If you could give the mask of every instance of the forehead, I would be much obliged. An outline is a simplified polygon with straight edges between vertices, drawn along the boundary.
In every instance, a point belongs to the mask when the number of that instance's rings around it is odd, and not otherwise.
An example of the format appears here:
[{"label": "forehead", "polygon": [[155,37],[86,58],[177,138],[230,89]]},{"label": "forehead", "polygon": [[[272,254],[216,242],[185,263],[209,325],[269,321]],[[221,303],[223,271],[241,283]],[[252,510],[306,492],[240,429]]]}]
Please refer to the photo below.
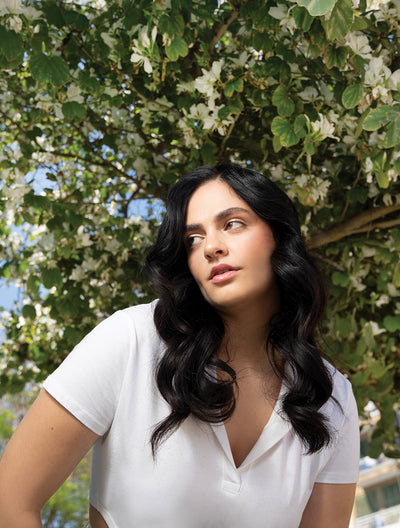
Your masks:
[{"label": "forehead", "polygon": [[217,179],[205,183],[198,188],[192,195],[188,203],[186,215],[186,222],[191,223],[196,220],[199,220],[203,217],[213,216],[224,210],[234,207],[240,207],[252,211],[246,202],[238,196],[234,190],[225,182]]}]

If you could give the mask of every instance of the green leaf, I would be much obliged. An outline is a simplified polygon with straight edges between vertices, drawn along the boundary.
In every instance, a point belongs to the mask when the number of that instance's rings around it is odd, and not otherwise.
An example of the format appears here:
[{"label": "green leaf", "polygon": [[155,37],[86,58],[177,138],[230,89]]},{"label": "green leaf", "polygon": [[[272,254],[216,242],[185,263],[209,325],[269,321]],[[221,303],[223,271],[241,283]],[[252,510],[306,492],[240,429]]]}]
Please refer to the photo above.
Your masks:
[{"label": "green leaf", "polygon": [[86,71],[84,70],[79,73],[79,80],[78,82],[81,89],[87,92],[94,94],[99,94],[101,91],[101,86],[99,80],[92,76]]},{"label": "green leaf", "polygon": [[342,68],[345,64],[348,53],[347,48],[343,47],[337,47],[334,45],[330,45],[326,50],[324,54],[325,61],[328,68],[331,69],[334,67]]},{"label": "green leaf", "polygon": [[24,305],[22,309],[22,315],[24,318],[31,319],[35,319],[36,315],[36,310],[34,306],[32,305]]},{"label": "green leaf", "polygon": [[298,5],[306,8],[310,15],[315,16],[320,16],[324,15],[330,11],[334,7],[337,0],[297,0]]},{"label": "green leaf", "polygon": [[224,94],[228,97],[231,97],[235,91],[240,92],[244,91],[243,90],[243,80],[241,79],[232,79],[227,82],[224,90]]},{"label": "green leaf", "polygon": [[281,68],[284,63],[284,61],[280,58],[276,56],[272,56],[266,60],[264,66],[266,75],[276,76],[280,74]]},{"label": "green leaf", "polygon": [[355,84],[347,87],[344,91],[342,95],[342,102],[345,108],[350,109],[355,107],[362,98],[363,90],[363,84]]},{"label": "green leaf", "polygon": [[88,29],[90,25],[89,21],[86,16],[81,13],[71,10],[64,10],[64,16],[66,21],[71,28],[80,31],[84,31]]},{"label": "green leaf", "polygon": [[33,293],[37,293],[39,292],[40,282],[38,279],[35,275],[32,274],[28,276],[27,285],[28,291],[29,291]]},{"label": "green leaf", "polygon": [[306,127],[307,120],[304,114],[297,116],[294,123],[294,131],[296,135],[300,138],[303,138],[306,134],[305,125]]},{"label": "green leaf", "polygon": [[389,179],[387,175],[387,174],[380,172],[375,172],[375,174],[379,187],[385,189],[389,187]]},{"label": "green leaf", "polygon": [[2,26],[0,24],[0,52],[8,61],[12,61],[16,59],[20,59],[24,52],[23,47],[23,41],[21,36],[12,30],[7,30]]},{"label": "green leaf", "polygon": [[274,41],[272,37],[266,32],[256,32],[255,34],[254,32],[252,43],[253,41],[253,47],[257,50],[261,50],[265,52],[271,51],[274,47]]},{"label": "green leaf", "polygon": [[46,15],[47,21],[50,25],[54,25],[55,27],[60,28],[65,25],[65,21],[61,11],[60,7],[56,1],[50,0],[41,4],[41,8]]},{"label": "green leaf", "polygon": [[67,119],[76,119],[80,120],[85,118],[86,114],[86,109],[84,105],[80,104],[75,101],[69,101],[71,102],[67,102],[62,105],[62,111],[64,115]]},{"label": "green leaf", "polygon": [[385,138],[381,141],[380,145],[386,148],[392,148],[400,144],[400,114],[398,117],[389,123],[386,133]]},{"label": "green leaf", "polygon": [[54,286],[60,286],[62,283],[62,276],[60,270],[57,268],[51,268],[49,269],[44,269],[42,272],[42,281],[44,286],[49,289],[53,287]]},{"label": "green leaf", "polygon": [[284,85],[279,85],[273,93],[272,102],[277,108],[280,115],[286,117],[290,116],[294,112],[295,108],[293,101],[289,98],[287,89]]},{"label": "green leaf", "polygon": [[395,332],[400,331],[400,315],[396,315],[392,316],[388,315],[384,317],[383,322],[384,327],[390,332]]},{"label": "green leaf", "polygon": [[230,98],[228,102],[228,106],[229,110],[230,113],[237,114],[242,112],[244,106],[242,101],[239,95],[236,94]]},{"label": "green leaf", "polygon": [[41,53],[36,53],[30,59],[30,66],[32,77],[42,83],[49,82],[55,86],[60,87],[68,81],[69,75],[69,68],[65,61],[60,56],[48,56]]},{"label": "green leaf", "polygon": [[305,32],[309,30],[311,26],[313,21],[313,17],[308,13],[307,9],[303,7],[295,6],[292,11],[296,24],[296,26],[300,29]]},{"label": "green leaf", "polygon": [[400,143],[400,110],[398,107],[394,107],[387,105],[385,105],[371,110],[366,117],[363,123],[363,128],[366,130],[376,130],[385,125],[388,125],[385,137],[380,144],[383,148],[392,148]]},{"label": "green leaf", "polygon": [[373,171],[378,183],[379,187],[383,188],[387,188],[389,185],[389,179],[387,175],[388,168],[387,163],[387,155],[385,151],[381,151],[372,158],[373,164]]},{"label": "green leaf", "polygon": [[342,272],[336,271],[332,273],[332,280],[333,284],[343,287],[347,287],[348,286],[350,281],[349,276],[348,274]]},{"label": "green leaf", "polygon": [[175,36],[176,37],[183,35],[185,25],[183,17],[179,14],[175,14],[169,15],[163,14],[159,20],[158,26],[161,32],[162,33],[167,34],[171,37]]},{"label": "green leaf", "polygon": [[176,37],[171,41],[170,45],[165,47],[165,50],[168,58],[172,61],[176,61],[180,57],[185,57],[188,53],[189,50],[186,41],[181,37]]},{"label": "green leaf", "polygon": [[311,134],[307,135],[304,141],[304,147],[303,147],[305,152],[311,155],[314,155],[315,153],[315,149],[313,139]]},{"label": "green leaf", "polygon": [[328,41],[338,40],[345,37],[350,30],[353,20],[353,12],[351,4],[348,0],[337,0],[337,2],[333,9],[330,17],[328,20],[322,19],[322,24],[325,30]]},{"label": "green leaf", "polygon": [[274,152],[278,152],[282,149],[282,145],[280,141],[280,139],[278,135],[274,135],[273,138],[273,146]]},{"label": "green leaf", "polygon": [[328,41],[324,30],[321,23],[320,19],[315,18],[310,29],[310,35],[312,43],[316,48],[323,49],[328,45]]},{"label": "green leaf", "polygon": [[352,330],[352,326],[351,322],[350,317],[340,317],[337,315],[335,319],[335,325],[341,337],[348,337]]},{"label": "green leaf", "polygon": [[393,163],[396,171],[398,175],[399,174],[400,176],[400,158],[397,158]]},{"label": "green leaf", "polygon": [[387,105],[384,105],[371,110],[365,119],[363,124],[363,128],[369,131],[376,130],[398,116],[400,112],[391,106]]},{"label": "green leaf", "polygon": [[299,142],[300,138],[295,134],[293,125],[286,119],[278,116],[273,119],[271,126],[271,129],[274,135],[280,136],[278,137],[282,145],[288,147],[296,144]]},{"label": "green leaf", "polygon": [[216,160],[215,156],[216,148],[215,144],[210,143],[206,143],[201,146],[200,150],[201,154],[201,157],[204,163],[207,164],[211,165],[215,164]]}]

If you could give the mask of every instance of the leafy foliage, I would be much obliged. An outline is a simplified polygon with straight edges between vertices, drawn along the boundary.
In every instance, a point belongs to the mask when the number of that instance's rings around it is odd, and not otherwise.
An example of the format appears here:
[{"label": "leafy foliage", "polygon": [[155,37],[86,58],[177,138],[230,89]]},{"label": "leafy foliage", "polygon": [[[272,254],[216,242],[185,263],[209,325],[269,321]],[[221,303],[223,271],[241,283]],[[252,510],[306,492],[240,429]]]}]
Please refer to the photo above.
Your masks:
[{"label": "leafy foliage", "polygon": [[398,336],[400,311],[400,193],[399,102],[400,98],[399,25],[400,3],[383,0],[297,0],[257,0],[221,2],[214,0],[98,0],[91,2],[6,0],[0,13],[1,119],[0,249],[2,278],[18,283],[24,290],[23,301],[2,318],[8,334],[1,354],[1,389],[16,393],[28,380],[42,380],[99,319],[119,308],[149,299],[149,286],[141,271],[145,251],[152,242],[157,222],[154,216],[135,217],[132,213],[136,200],[164,200],[170,184],[197,165],[228,159],[256,167],[281,185],[298,204],[308,245],[325,270],[332,291],[324,330],[326,345],[337,364],[351,377],[361,411],[368,400],[374,400],[383,415],[371,446],[371,454],[389,449],[394,436],[393,406],[398,402],[400,377]]},{"label": "leafy foliage", "polygon": [[[41,514],[43,528],[57,528],[61,526],[67,528],[81,528],[88,523],[88,501],[90,481],[90,475],[91,453],[78,464],[73,473],[43,507]],[[17,394],[4,396],[0,401],[0,455],[15,429],[38,393],[38,386],[26,388],[30,389]]]}]

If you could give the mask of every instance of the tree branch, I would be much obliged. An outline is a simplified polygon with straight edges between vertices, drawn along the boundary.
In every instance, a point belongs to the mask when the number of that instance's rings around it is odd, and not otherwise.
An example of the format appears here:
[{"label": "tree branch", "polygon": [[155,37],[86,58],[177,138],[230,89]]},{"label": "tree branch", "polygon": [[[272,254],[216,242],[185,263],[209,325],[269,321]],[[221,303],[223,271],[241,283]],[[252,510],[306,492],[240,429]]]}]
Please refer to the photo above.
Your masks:
[{"label": "tree branch", "polygon": [[343,272],[345,270],[344,266],[341,265],[322,255],[317,252],[313,251],[311,251],[310,254],[311,256],[324,262],[328,264],[338,270]]},{"label": "tree branch", "polygon": [[119,69],[115,63],[111,63],[111,67],[116,74],[122,79],[124,83],[144,101],[153,104],[157,106],[161,109],[166,110],[174,114],[178,117],[182,117],[181,116],[180,112],[173,108],[169,107],[169,106],[154,100],[150,99],[137,90],[135,86],[130,82],[126,75],[121,71]]},{"label": "tree branch", "polygon": [[230,25],[238,18],[239,14],[240,14],[238,9],[234,8],[233,7],[233,11],[223,24],[218,27],[214,36],[210,43],[209,48],[209,53],[211,54],[214,49],[216,45],[222,37]]},{"label": "tree branch", "polygon": [[307,245],[310,250],[350,236],[356,233],[369,231],[376,228],[386,228],[397,224],[397,219],[395,224],[391,221],[374,224],[371,223],[375,220],[381,218],[396,211],[400,210],[400,204],[396,204],[391,206],[383,206],[365,211],[354,217],[346,221],[341,223],[325,232],[319,233],[311,237]]}]

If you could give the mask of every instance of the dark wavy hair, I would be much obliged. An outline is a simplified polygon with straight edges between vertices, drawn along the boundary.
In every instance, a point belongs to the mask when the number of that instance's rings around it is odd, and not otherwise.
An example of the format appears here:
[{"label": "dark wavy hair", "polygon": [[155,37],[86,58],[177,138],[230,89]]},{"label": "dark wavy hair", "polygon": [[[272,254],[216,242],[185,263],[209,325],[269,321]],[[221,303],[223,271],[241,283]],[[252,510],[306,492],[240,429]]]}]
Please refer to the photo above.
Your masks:
[{"label": "dark wavy hair", "polygon": [[[326,293],[322,276],[306,249],[295,207],[286,194],[275,184],[258,172],[234,164],[220,163],[214,167],[202,166],[183,177],[172,187],[168,196],[165,216],[161,224],[155,244],[147,258],[147,267],[159,298],[154,314],[154,321],[159,334],[166,344],[166,349],[156,368],[156,380],[159,391],[171,407],[170,415],[155,427],[151,439],[153,455],[162,440],[173,432],[189,414],[209,423],[223,422],[231,416],[235,407],[234,386],[236,382],[235,371],[217,356],[224,334],[224,324],[219,314],[203,297],[189,270],[184,242],[184,232],[187,204],[194,191],[208,181],[218,179],[227,183],[273,231],[276,247],[271,258],[272,267],[278,284],[280,300],[279,309],[269,323],[270,332],[265,347],[266,359],[289,388],[282,401],[282,409],[309,453],[316,452],[329,443],[331,436],[326,417],[319,410],[332,394],[332,378],[322,359],[324,355],[316,343],[315,335],[326,305]],[[218,377],[220,371],[227,374]]]}]

